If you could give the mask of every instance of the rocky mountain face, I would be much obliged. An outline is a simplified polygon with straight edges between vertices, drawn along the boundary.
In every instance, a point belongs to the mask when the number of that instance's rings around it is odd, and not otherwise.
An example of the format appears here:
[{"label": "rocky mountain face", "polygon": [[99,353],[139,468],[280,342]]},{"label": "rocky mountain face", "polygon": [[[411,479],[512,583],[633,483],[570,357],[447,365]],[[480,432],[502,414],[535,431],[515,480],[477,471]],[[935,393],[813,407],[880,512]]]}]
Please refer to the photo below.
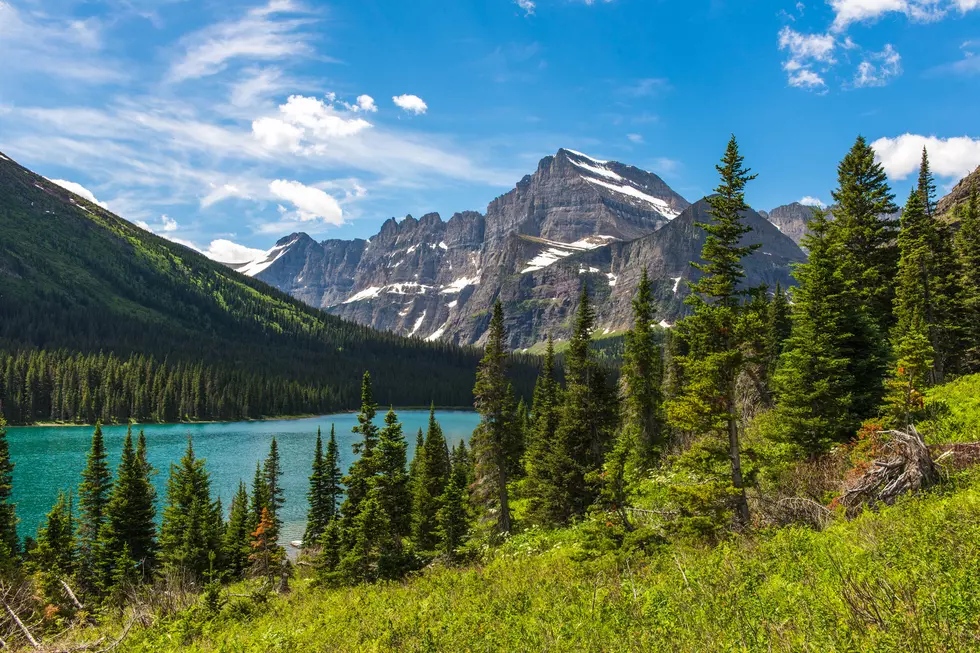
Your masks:
[{"label": "rocky mountain face", "polygon": [[795,202],[790,204],[778,207],[768,212],[760,211],[760,215],[766,218],[782,232],[791,238],[796,244],[800,243],[806,232],[807,223],[813,218],[816,208]]},{"label": "rocky mountain face", "polygon": [[[656,282],[662,320],[669,324],[684,313],[683,297],[703,242],[703,232],[693,223],[707,219],[704,201],[692,206],[654,174],[616,162],[601,161],[564,148],[542,160],[534,174],[524,177],[514,189],[490,203],[485,214],[473,212],[456,213],[446,222],[437,214],[386,221],[378,234],[368,240],[328,240],[318,244],[305,234],[287,235],[259,259],[238,267],[243,273],[254,276],[314,306],[367,325],[407,336],[472,344],[481,342],[489,322],[489,309],[498,297],[504,302],[511,347],[527,347],[551,334],[558,338],[567,337],[582,285],[587,285],[599,302],[600,331],[611,332],[628,328],[631,298],[644,265]],[[789,265],[804,258],[793,240],[753,211],[748,217],[763,248],[747,262],[748,283],[789,284]]]},{"label": "rocky mountain face", "polygon": [[980,166],[975,171],[965,177],[957,183],[949,194],[941,199],[937,205],[937,212],[940,216],[953,210],[957,206],[967,202],[973,185],[980,187]]}]

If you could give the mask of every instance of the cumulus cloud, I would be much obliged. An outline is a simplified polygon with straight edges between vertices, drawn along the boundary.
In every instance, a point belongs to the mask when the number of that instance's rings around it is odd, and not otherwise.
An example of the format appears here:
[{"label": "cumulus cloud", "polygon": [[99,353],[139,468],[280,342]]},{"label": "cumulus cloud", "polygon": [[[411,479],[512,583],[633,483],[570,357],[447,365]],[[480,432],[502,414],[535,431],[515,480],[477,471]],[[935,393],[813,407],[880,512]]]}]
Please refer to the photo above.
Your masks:
[{"label": "cumulus cloud", "polygon": [[279,106],[279,118],[265,117],[252,121],[252,135],[261,143],[269,149],[299,151],[304,140],[320,141],[351,136],[374,126],[365,119],[346,116],[334,106],[335,97],[329,94],[325,100],[297,95],[289,96],[286,103]]},{"label": "cumulus cloud", "polygon": [[826,86],[826,82],[820,73],[814,70],[824,71],[837,62],[833,54],[838,43],[831,34],[803,34],[787,26],[779,32],[779,49],[789,54],[782,68],[787,72],[789,85],[796,87],[813,89]]},{"label": "cumulus cloud", "polygon": [[265,253],[263,250],[251,248],[231,241],[226,239],[216,239],[211,241],[209,247],[201,253],[213,260],[228,264],[239,264],[249,262],[256,259]]},{"label": "cumulus cloud", "polygon": [[392,99],[395,105],[407,112],[417,115],[426,113],[428,108],[426,103],[418,96],[409,94],[394,96]]},{"label": "cumulus cloud", "polygon": [[901,57],[891,44],[886,44],[883,51],[869,54],[859,65],[853,83],[854,87],[859,88],[886,85],[890,79],[900,75],[902,71],[901,62]]},{"label": "cumulus cloud", "polygon": [[828,205],[818,198],[811,196],[806,196],[799,200],[799,203],[806,206],[812,206],[820,208],[824,208]]},{"label": "cumulus cloud", "polygon": [[161,216],[162,228],[164,232],[172,232],[178,229],[178,222],[165,214]]},{"label": "cumulus cloud", "polygon": [[278,179],[273,181],[269,185],[269,190],[274,196],[291,204],[295,207],[295,215],[301,222],[320,221],[333,225],[340,225],[344,223],[343,212],[337,200],[320,189],[305,185],[297,181],[290,181]]},{"label": "cumulus cloud", "polygon": [[95,195],[89,190],[80,184],[70,181],[59,179],[48,179],[52,182],[87,200],[104,208],[108,209],[107,204],[96,199]]},{"label": "cumulus cloud", "polygon": [[368,95],[361,95],[357,97],[357,104],[351,109],[367,112],[377,112],[377,107],[373,98]]},{"label": "cumulus cloud", "polygon": [[963,13],[980,7],[980,0],[830,0],[829,4],[836,15],[831,29],[840,33],[854,23],[875,20],[888,13],[903,13],[911,20],[919,22],[935,21],[941,19],[951,12]]},{"label": "cumulus cloud", "polygon": [[980,163],[980,140],[965,136],[942,139],[934,136],[925,136],[906,133],[895,138],[881,138],[871,143],[888,176],[897,179],[904,179],[918,171],[923,147],[927,148],[932,171],[937,175],[948,178],[960,178],[972,172]]}]

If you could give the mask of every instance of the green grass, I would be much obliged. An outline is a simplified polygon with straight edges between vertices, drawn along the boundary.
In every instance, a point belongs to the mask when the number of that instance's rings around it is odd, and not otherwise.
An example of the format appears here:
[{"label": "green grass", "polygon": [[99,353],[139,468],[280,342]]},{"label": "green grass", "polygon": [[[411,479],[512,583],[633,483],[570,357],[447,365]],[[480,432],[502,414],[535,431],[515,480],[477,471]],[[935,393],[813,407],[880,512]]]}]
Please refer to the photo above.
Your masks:
[{"label": "green grass", "polygon": [[969,442],[980,441],[980,374],[960,378],[948,384],[928,390],[926,405],[929,416],[927,420],[919,424],[919,430],[930,444],[953,442]]},{"label": "green grass", "polygon": [[648,550],[610,549],[601,520],[556,532],[533,531],[515,537],[480,564],[461,569],[433,568],[406,582],[332,590],[314,588],[308,581],[297,581],[292,594],[257,606],[248,598],[232,598],[218,616],[208,617],[200,606],[129,636],[119,651],[568,651],[900,651],[976,650],[980,616],[980,474],[974,473],[952,479],[943,489],[817,532],[801,527],[789,527],[736,538],[715,548],[676,544],[648,545]]}]

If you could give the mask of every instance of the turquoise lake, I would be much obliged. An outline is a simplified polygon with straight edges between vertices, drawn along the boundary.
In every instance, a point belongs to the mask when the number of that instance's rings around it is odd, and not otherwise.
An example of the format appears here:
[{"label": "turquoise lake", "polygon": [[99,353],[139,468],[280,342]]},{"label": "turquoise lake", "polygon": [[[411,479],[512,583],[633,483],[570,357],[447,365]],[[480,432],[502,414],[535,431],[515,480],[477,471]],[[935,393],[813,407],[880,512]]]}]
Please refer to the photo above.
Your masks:
[{"label": "turquoise lake", "polygon": [[[192,436],[196,455],[206,459],[211,478],[213,496],[220,496],[226,512],[240,479],[251,485],[257,461],[265,459],[273,436],[277,437],[284,472],[283,485],[286,501],[283,513],[283,542],[300,539],[304,530],[307,507],[306,496],[317,429],[321,427],[325,441],[329,435],[331,425],[335,425],[344,471],[355,458],[350,446],[360,438],[350,430],[356,423],[356,414],[337,414],[305,419],[250,422],[134,426],[134,433],[142,428],[147,436],[149,460],[158,472],[154,480],[158,495],[158,517],[162,510],[170,464],[178,461],[184,452],[188,435]],[[33,535],[56,499],[60,489],[77,490],[94,427],[8,427],[8,440],[14,465],[14,493],[21,537]],[[469,438],[480,419],[476,413],[464,411],[438,411],[436,415],[450,445]],[[409,461],[413,455],[417,430],[428,425],[429,411],[407,411],[397,412],[409,445]],[[103,430],[112,468],[116,468],[127,426],[106,426]],[[379,411],[376,423],[383,426],[384,412]]]}]

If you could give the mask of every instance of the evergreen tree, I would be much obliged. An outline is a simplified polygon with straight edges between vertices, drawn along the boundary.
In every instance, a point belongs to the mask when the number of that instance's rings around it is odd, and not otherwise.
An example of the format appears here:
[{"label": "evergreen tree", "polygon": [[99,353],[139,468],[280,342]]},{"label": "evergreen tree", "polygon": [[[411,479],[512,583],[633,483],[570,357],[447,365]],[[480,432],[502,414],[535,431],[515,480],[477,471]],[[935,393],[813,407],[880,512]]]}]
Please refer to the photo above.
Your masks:
[{"label": "evergreen tree", "polygon": [[326,488],[328,472],[323,451],[321,430],[318,426],[309,490],[307,496],[309,505],[306,528],[303,539],[304,546],[311,547],[317,545],[321,534],[332,516],[328,508],[328,502],[334,498],[326,495]]},{"label": "evergreen tree", "polygon": [[338,565],[338,573],[342,579],[349,583],[368,583],[396,577],[401,568],[400,549],[395,542],[386,512],[383,508],[376,488],[372,488],[361,503],[361,509],[353,520],[353,528],[349,536],[350,543]]},{"label": "evergreen tree", "polygon": [[464,544],[469,528],[467,480],[466,469],[457,469],[459,463],[454,468],[440,502],[441,506],[438,513],[439,552],[451,560],[456,558],[460,547]]},{"label": "evergreen tree", "polygon": [[248,569],[251,550],[251,517],[248,491],[245,483],[241,480],[238,489],[232,500],[230,508],[229,519],[224,532],[223,555],[229,573],[234,579],[242,578]]},{"label": "evergreen tree", "polygon": [[791,334],[792,324],[790,313],[790,308],[786,293],[777,282],[772,299],[768,304],[766,319],[765,348],[765,365],[767,377],[771,379],[775,373],[777,365],[785,344]]},{"label": "evergreen tree", "polygon": [[475,406],[482,419],[473,436],[473,453],[475,461],[476,479],[481,502],[488,515],[495,516],[497,533],[509,533],[511,529],[511,520],[507,469],[514,437],[511,408],[508,404],[508,385],[506,377],[507,351],[505,341],[505,330],[502,304],[498,298],[494,305],[483,358],[478,366],[476,383],[474,388]]},{"label": "evergreen tree", "polygon": [[331,431],[324,460],[324,511],[329,521],[335,519],[339,516],[339,502],[343,493],[342,474],[340,467],[340,454],[333,425],[331,425]]},{"label": "evergreen tree", "polygon": [[633,304],[634,326],[626,335],[620,385],[621,424],[616,442],[606,462],[605,491],[608,500],[615,506],[622,506],[626,499],[628,484],[637,480],[638,475],[652,467],[664,449],[665,428],[663,410],[662,381],[662,356],[652,329],[654,311],[652,289],[646,270],[644,268]]},{"label": "evergreen tree", "polygon": [[919,174],[917,186],[917,190],[924,214],[931,219],[935,216],[936,208],[935,193],[936,195],[936,186],[934,177],[931,171],[926,147],[923,147]]},{"label": "evergreen tree", "polygon": [[136,565],[143,578],[148,578],[154,564],[156,552],[155,500],[156,496],[150,477],[153,471],[145,457],[145,437],[141,432],[142,453],[134,445],[130,426],[124,440],[121,460],[117,473],[117,477],[105,510],[105,522],[101,533],[100,555],[104,556],[104,567],[109,567],[118,560],[124,549]]},{"label": "evergreen tree", "polygon": [[80,520],[79,518],[80,572],[82,585],[86,591],[95,591],[98,582],[99,548],[99,536],[106,521],[106,509],[112,488],[111,472],[109,468],[101,424],[97,422],[93,435],[91,445],[79,490]]},{"label": "evergreen tree", "polygon": [[30,552],[29,560],[34,568],[40,571],[54,574],[59,578],[70,578],[74,572],[75,562],[75,533],[70,494],[60,490],[56,503],[47,514],[45,522],[38,528],[35,548]]},{"label": "evergreen tree", "polygon": [[251,535],[252,539],[251,545],[252,551],[250,558],[253,564],[253,574],[258,577],[266,578],[270,583],[274,582],[275,575],[285,556],[284,550],[278,546],[274,533],[275,529],[273,518],[268,507],[263,507],[258,524],[255,530]]},{"label": "evergreen tree", "polygon": [[172,464],[167,485],[167,495],[159,537],[161,562],[167,567],[184,570],[201,580],[212,567],[212,557],[221,553],[222,546],[223,526],[220,503],[211,499],[210,476],[206,469],[206,461],[195,457],[192,440],[188,436],[188,444],[184,455],[178,464]]},{"label": "evergreen tree", "polygon": [[409,480],[406,468],[407,460],[407,446],[402,429],[394,410],[390,409],[386,415],[384,428],[381,430],[376,451],[378,459],[378,476],[376,482],[379,500],[388,517],[388,522],[393,531],[395,543],[400,546],[402,536],[408,536],[412,529],[412,498],[408,490]]},{"label": "evergreen tree", "polygon": [[14,465],[10,459],[5,420],[0,415],[0,570],[10,572],[15,565],[19,549],[19,539],[17,535],[17,520],[15,506],[12,501]]},{"label": "evergreen tree", "polygon": [[703,262],[694,265],[703,275],[692,286],[692,293],[685,301],[693,308],[693,314],[680,322],[677,327],[690,349],[682,362],[686,383],[683,395],[671,405],[671,418],[698,433],[708,436],[697,449],[713,462],[703,472],[714,475],[719,460],[727,454],[729,470],[728,483],[737,523],[744,527],[750,523],[741,460],[741,428],[736,402],[736,384],[745,362],[736,332],[742,313],[742,298],[746,293],[738,287],[745,276],[742,260],[760,245],[742,245],[743,238],[752,230],[741,219],[748,207],[744,198],[744,190],[748,182],[755,178],[745,166],[734,135],[718,168],[722,181],[710,199],[712,222],[698,224],[707,234],[701,257]]},{"label": "evergreen tree", "polygon": [[422,428],[420,427],[416,435],[416,442],[412,459],[409,465],[409,487],[411,495],[414,497],[415,495],[421,462],[424,457],[424,440],[425,436]]},{"label": "evergreen tree", "polygon": [[931,257],[930,228],[931,218],[926,214],[928,197],[920,188],[912,191],[903,213],[899,245],[901,253],[895,306],[896,324],[893,335],[894,347],[898,362],[890,383],[889,405],[894,419],[901,428],[911,423],[916,412],[924,407],[924,390],[928,383],[935,352],[929,336],[928,309],[930,298],[930,261]]},{"label": "evergreen tree", "polygon": [[250,504],[250,519],[249,523],[250,531],[255,529],[261,520],[262,510],[269,508],[269,491],[262,468],[261,463],[257,461],[255,473],[253,478],[251,499]]},{"label": "evergreen tree", "polygon": [[[778,401],[769,437],[794,446],[793,456],[815,456],[826,452],[833,444],[849,440],[867,415],[865,402],[860,395],[861,380],[855,376],[862,371],[853,365],[850,357],[855,347],[865,350],[881,339],[853,280],[847,278],[841,265],[840,244],[830,237],[830,224],[826,213],[818,212],[808,225],[808,233],[803,242],[809,254],[807,262],[797,266],[794,272],[798,285],[793,292],[794,305],[791,317],[791,334],[785,345],[774,381]],[[883,357],[880,350],[870,359],[879,360]]]},{"label": "evergreen tree", "polygon": [[886,332],[892,323],[892,306],[898,257],[895,241],[897,234],[897,224],[891,215],[897,211],[884,169],[875,159],[875,152],[860,135],[851,149],[838,166],[838,189],[832,193],[836,205],[830,234],[841,242],[847,279],[853,279],[881,332]]},{"label": "evergreen tree", "polygon": [[264,463],[262,472],[267,494],[267,506],[272,525],[272,529],[268,534],[273,541],[277,541],[282,527],[281,511],[285,501],[284,491],[281,483],[282,469],[277,440],[274,435],[270,445],[270,451]]},{"label": "evergreen tree", "polygon": [[411,523],[412,538],[417,548],[423,551],[434,551],[438,544],[438,512],[441,506],[441,501],[450,473],[450,462],[448,448],[441,427],[436,420],[433,406],[430,410],[429,424],[422,450],[422,455],[417,468],[417,475],[411,505],[412,518]]},{"label": "evergreen tree", "polygon": [[553,340],[549,334],[543,367],[536,383],[532,407],[532,417],[524,460],[525,479],[524,484],[524,492],[528,500],[528,513],[537,521],[547,521],[547,490],[555,485],[556,481],[549,476],[551,469],[549,463],[558,426],[562,401],[562,389],[555,375],[555,357]]},{"label": "evergreen tree", "polygon": [[963,337],[965,366],[967,371],[972,372],[980,371],[980,194],[975,182],[971,188],[968,204],[958,208],[961,226],[957,235],[956,248],[959,267],[961,274],[963,308],[961,318]]},{"label": "evergreen tree", "polygon": [[360,456],[350,467],[343,481],[347,491],[341,510],[345,543],[349,543],[351,538],[356,536],[355,522],[361,509],[361,503],[366,500],[377,471],[377,463],[374,453],[378,438],[378,430],[373,421],[376,415],[376,406],[374,402],[370,375],[366,371],[363,377],[361,396],[361,410],[358,416],[358,425],[351,430],[355,433],[361,435],[361,442],[354,443],[352,451]]}]

